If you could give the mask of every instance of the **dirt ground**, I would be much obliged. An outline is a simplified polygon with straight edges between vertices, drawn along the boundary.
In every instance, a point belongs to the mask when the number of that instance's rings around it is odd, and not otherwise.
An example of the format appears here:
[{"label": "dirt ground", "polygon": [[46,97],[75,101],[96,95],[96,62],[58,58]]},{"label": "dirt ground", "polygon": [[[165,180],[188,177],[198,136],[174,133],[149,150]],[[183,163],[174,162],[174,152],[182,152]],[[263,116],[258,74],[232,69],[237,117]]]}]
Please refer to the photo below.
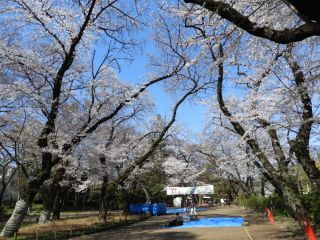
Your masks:
[{"label": "dirt ground", "polygon": [[245,221],[249,222],[249,225],[245,227],[226,227],[206,228],[162,229],[162,227],[175,217],[173,215],[169,215],[154,217],[133,225],[100,233],[74,238],[74,240],[104,240],[108,239],[117,240],[165,240],[173,239],[190,240],[270,240],[277,240],[281,239],[292,240],[299,240],[306,239],[305,237],[296,231],[289,230],[292,223],[288,222],[278,221],[274,224],[269,223],[264,215],[234,207],[225,207],[223,208],[217,208],[206,211],[199,212],[199,217],[240,216],[244,217]]}]

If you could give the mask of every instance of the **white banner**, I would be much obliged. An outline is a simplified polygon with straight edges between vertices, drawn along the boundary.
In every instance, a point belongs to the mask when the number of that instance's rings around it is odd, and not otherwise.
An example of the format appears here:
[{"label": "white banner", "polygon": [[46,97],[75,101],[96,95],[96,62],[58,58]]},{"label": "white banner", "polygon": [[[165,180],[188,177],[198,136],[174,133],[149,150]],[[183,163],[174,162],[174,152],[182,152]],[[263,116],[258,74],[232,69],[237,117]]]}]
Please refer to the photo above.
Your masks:
[{"label": "white banner", "polygon": [[168,195],[182,195],[199,194],[212,194],[214,193],[214,189],[213,185],[206,185],[204,186],[186,187],[166,187],[167,196]]}]

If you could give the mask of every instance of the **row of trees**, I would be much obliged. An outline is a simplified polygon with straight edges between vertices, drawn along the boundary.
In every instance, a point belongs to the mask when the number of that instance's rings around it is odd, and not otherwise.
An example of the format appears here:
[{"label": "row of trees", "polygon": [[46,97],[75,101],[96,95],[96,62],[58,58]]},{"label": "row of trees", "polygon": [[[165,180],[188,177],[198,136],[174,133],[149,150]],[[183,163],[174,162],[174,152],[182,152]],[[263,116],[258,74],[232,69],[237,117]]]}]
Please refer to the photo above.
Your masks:
[{"label": "row of trees", "polygon": [[[299,198],[299,192],[290,171],[294,166],[301,165],[316,193],[320,195],[320,171],[314,161],[318,150],[319,78],[319,20],[312,7],[301,6],[295,1],[200,1],[155,2],[111,0],[48,1],[32,0],[5,0],[0,7],[0,78],[1,90],[0,113],[2,185],[0,198],[15,174],[19,174],[19,198],[14,211],[2,232],[2,236],[11,236],[17,231],[36,195],[40,194],[45,208],[40,221],[46,221],[57,208],[63,186],[72,186],[78,193],[94,185],[100,187],[99,206],[101,217],[105,220],[113,194],[120,187],[129,189],[134,184],[140,184],[147,194],[146,175],[159,164],[163,166],[168,183],[179,184],[197,181],[205,171],[227,180],[246,194],[251,194],[252,180],[257,176],[268,181],[285,201],[292,216],[298,220],[309,217],[309,212]],[[187,100],[208,105],[208,122],[198,143],[186,140],[182,145],[180,137],[182,129],[174,125],[178,109]],[[117,73],[124,60],[134,60],[147,27],[153,28],[152,38],[157,49],[150,58],[150,72],[146,73],[146,83],[134,85],[128,79],[119,79]],[[160,83],[177,99],[172,108],[172,115],[166,119],[152,115],[153,106],[147,88]]]},{"label": "row of trees", "polygon": [[[320,194],[319,187],[320,171],[315,162],[318,149],[317,135],[318,131],[319,65],[319,38],[311,36],[319,36],[319,19],[313,17],[314,12],[305,6],[300,6],[293,1],[274,1],[270,2],[256,1],[251,4],[239,2],[232,4],[226,2],[212,1],[184,1],[201,5],[197,12],[194,5],[186,7],[180,26],[190,29],[188,38],[198,47],[201,41],[203,51],[194,64],[200,67],[208,66],[207,75],[203,78],[216,77],[216,102],[212,104],[213,108],[212,115],[209,121],[212,127],[210,133],[217,131],[217,125],[229,131],[228,141],[234,138],[238,139],[231,152],[223,143],[217,154],[233,159],[259,169],[263,175],[274,187],[276,191],[285,201],[289,211],[295,219],[300,220],[309,216],[308,211],[299,198],[299,192],[290,170],[296,164],[301,165],[313,185],[315,193]],[[235,94],[225,93],[224,89],[236,88]],[[293,12],[291,8],[298,12],[298,16]],[[220,17],[227,20],[222,22]],[[235,173],[240,170],[237,166]],[[247,171],[252,172],[249,167]]]}]

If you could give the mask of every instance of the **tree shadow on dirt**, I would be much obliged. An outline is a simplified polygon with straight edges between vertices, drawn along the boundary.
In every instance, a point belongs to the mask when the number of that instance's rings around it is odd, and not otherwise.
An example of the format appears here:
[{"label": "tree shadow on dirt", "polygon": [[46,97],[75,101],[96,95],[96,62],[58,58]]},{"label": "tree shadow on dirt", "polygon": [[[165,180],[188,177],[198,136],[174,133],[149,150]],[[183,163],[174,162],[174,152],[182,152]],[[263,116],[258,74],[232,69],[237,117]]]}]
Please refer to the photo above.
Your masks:
[{"label": "tree shadow on dirt", "polygon": [[294,231],[286,230],[281,230],[283,231],[271,232],[267,235],[271,238],[275,238],[280,240],[281,239],[299,240],[305,240],[306,238],[303,232],[304,231],[298,230]]},{"label": "tree shadow on dirt", "polygon": [[171,240],[175,239],[184,240],[190,240],[197,239],[197,236],[189,232],[160,232],[156,233],[148,234],[145,236],[147,238],[143,238],[141,239],[152,240],[160,239],[163,240]]}]

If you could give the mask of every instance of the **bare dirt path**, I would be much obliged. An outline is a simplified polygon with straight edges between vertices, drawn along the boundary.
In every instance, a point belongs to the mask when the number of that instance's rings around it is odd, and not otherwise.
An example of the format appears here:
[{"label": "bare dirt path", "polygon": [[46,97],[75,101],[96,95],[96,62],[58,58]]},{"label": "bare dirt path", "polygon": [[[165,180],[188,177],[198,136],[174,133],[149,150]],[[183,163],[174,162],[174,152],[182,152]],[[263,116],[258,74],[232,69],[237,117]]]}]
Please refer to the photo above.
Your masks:
[{"label": "bare dirt path", "polygon": [[152,217],[142,222],[129,226],[95,234],[74,238],[74,240],[128,240],[165,240],[173,239],[190,240],[279,240],[283,239],[290,240],[301,240],[306,238],[303,235],[294,233],[288,230],[288,223],[283,223],[277,222],[274,224],[269,223],[264,215],[234,207],[226,207],[222,208],[217,208],[206,211],[199,212],[199,217],[226,216],[241,216],[245,218],[245,221],[249,222],[249,226],[245,227],[229,227],[207,228],[169,229],[162,229],[160,228],[174,218],[174,215],[168,215],[156,217]]}]

